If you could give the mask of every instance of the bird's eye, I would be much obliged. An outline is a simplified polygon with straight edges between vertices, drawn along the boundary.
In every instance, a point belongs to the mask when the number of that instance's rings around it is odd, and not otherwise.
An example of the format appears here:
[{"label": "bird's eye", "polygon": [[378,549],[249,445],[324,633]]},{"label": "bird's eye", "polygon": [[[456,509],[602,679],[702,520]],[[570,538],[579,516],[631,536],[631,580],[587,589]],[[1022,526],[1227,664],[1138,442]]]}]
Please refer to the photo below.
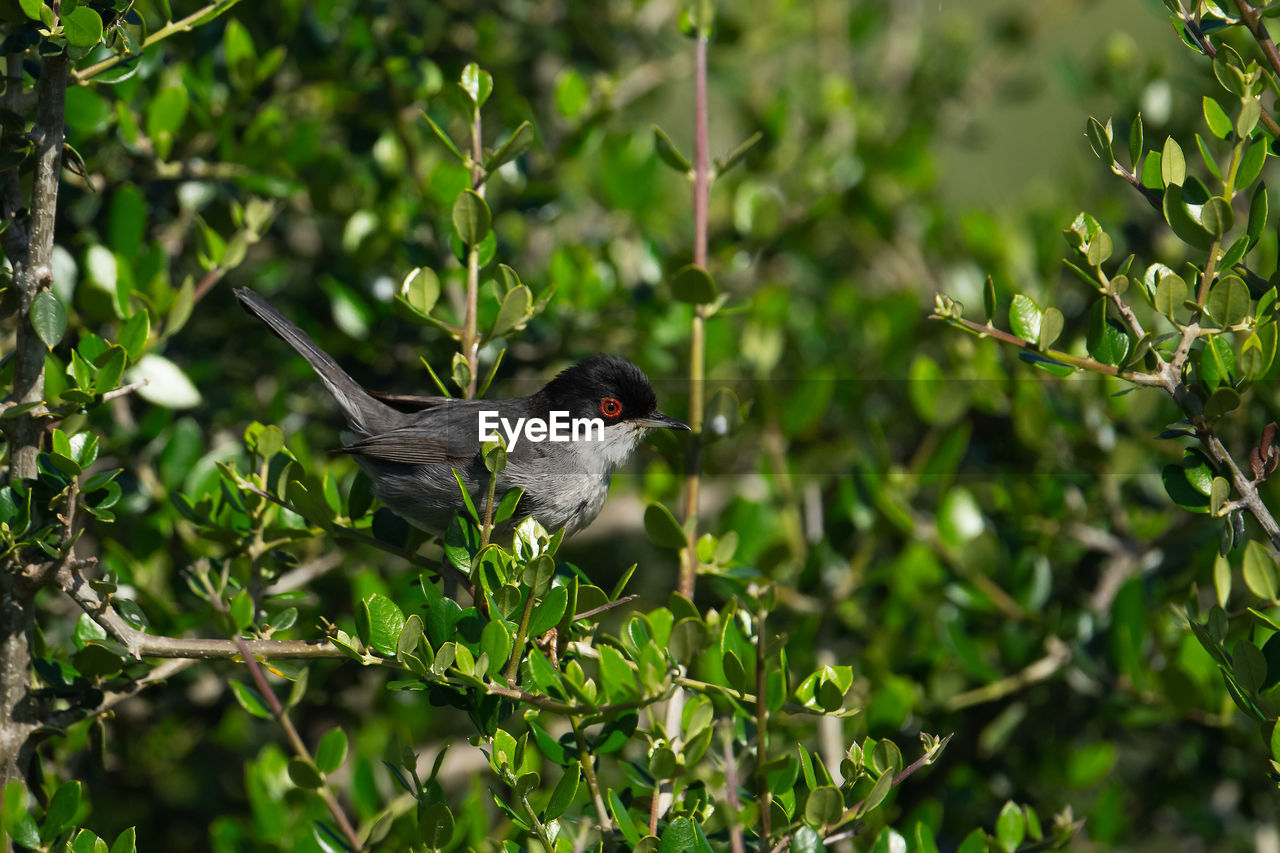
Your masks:
[{"label": "bird's eye", "polygon": [[603,415],[610,418],[615,418],[621,413],[622,407],[621,403],[616,398],[606,397],[601,400],[600,405],[600,410]]}]

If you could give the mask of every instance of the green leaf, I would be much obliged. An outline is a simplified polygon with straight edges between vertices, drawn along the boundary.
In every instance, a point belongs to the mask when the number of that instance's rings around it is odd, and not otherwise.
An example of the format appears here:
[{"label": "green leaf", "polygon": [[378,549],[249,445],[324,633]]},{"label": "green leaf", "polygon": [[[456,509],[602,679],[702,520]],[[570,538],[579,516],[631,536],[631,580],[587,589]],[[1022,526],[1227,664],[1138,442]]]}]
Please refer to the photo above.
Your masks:
[{"label": "green leaf", "polygon": [[571,121],[576,120],[582,113],[586,107],[591,94],[586,83],[577,71],[571,68],[564,68],[557,76],[554,86],[554,100],[557,111],[565,118]]},{"label": "green leaf", "polygon": [[74,47],[87,48],[95,46],[101,39],[103,31],[103,25],[102,20],[98,13],[88,6],[78,6],[61,17],[61,21],[68,43]]},{"label": "green leaf", "polygon": [[1232,122],[1216,99],[1206,96],[1203,99],[1203,112],[1206,123],[1212,133],[1220,139],[1224,139],[1233,131]]},{"label": "green leaf", "polygon": [[30,312],[31,323],[39,338],[49,348],[56,346],[64,336],[67,326],[67,317],[65,309],[56,296],[50,290],[43,290],[37,294],[31,305]]},{"label": "green leaf", "polygon": [[817,787],[811,792],[805,805],[804,820],[815,827],[822,827],[836,823],[842,815],[844,807],[843,798],[838,788],[828,785]]},{"label": "green leaf", "polygon": [[639,843],[641,836],[632,817],[615,791],[610,789],[607,796],[610,811],[630,848],[634,849]]},{"label": "green leaf", "polygon": [[81,783],[76,780],[61,783],[50,800],[41,828],[41,837],[52,839],[72,823],[80,806],[82,797]]},{"label": "green leaf", "polygon": [[1033,352],[1023,351],[1018,353],[1019,359],[1059,377],[1065,377],[1075,372],[1075,368],[1060,361]]},{"label": "green leaf", "polygon": [[662,833],[658,853],[712,853],[713,849],[697,821],[683,816],[670,821]]},{"label": "green leaf", "polygon": [[345,759],[348,747],[348,740],[344,731],[340,728],[334,728],[325,733],[321,739],[315,753],[315,764],[321,773],[330,774],[338,770]]},{"label": "green leaf", "polygon": [[1232,383],[1235,370],[1235,360],[1229,336],[1225,334],[1215,334],[1206,337],[1203,349],[1200,354],[1200,368],[1201,378],[1211,392],[1218,390],[1220,386]]},{"label": "green leaf", "polygon": [[737,163],[741,161],[750,150],[763,139],[763,132],[757,131],[741,143],[721,161],[716,161],[716,176],[721,176],[733,168]]},{"label": "green leaf", "polygon": [[530,558],[522,573],[521,579],[530,589],[535,598],[540,598],[547,594],[554,576],[555,562],[549,554],[541,553]]},{"label": "green leaf", "polygon": [[1137,113],[1131,123],[1129,138],[1129,152],[1133,169],[1136,173],[1143,151],[1143,126],[1141,114]]},{"label": "green leaf", "polygon": [[1187,288],[1185,280],[1175,274],[1162,275],[1156,286],[1154,301],[1155,309],[1167,317],[1172,318],[1177,310],[1180,309],[1187,296]]},{"label": "green leaf", "polygon": [[1181,185],[1171,184],[1165,190],[1162,206],[1166,221],[1177,236],[1185,242],[1197,248],[1208,250],[1213,241],[1213,237],[1191,214],[1183,200],[1183,193]]},{"label": "green leaf", "polygon": [[1234,647],[1232,651],[1232,672],[1239,686],[1247,692],[1255,693],[1260,690],[1267,677],[1267,663],[1262,651],[1247,639],[1241,639]]},{"label": "green leaf", "polygon": [[657,125],[652,126],[656,150],[660,158],[673,169],[683,174],[687,174],[692,171],[693,166],[664,131]]},{"label": "green leaf", "polygon": [[1204,229],[1214,238],[1220,238],[1223,234],[1231,229],[1234,223],[1234,214],[1232,209],[1223,198],[1215,196],[1207,200],[1201,208],[1201,223]]},{"label": "green leaf", "polygon": [[560,780],[557,784],[544,811],[544,819],[548,821],[555,820],[562,816],[571,804],[578,789],[580,780],[580,768],[576,763],[565,768]]},{"label": "green leaf", "polygon": [[136,853],[136,827],[129,827],[121,832],[116,838],[110,848],[109,853]]},{"label": "green leaf", "polygon": [[601,646],[599,658],[602,682],[606,696],[612,701],[628,701],[638,698],[640,693],[635,674],[627,664],[621,653],[612,646]]},{"label": "green leaf", "polygon": [[1009,312],[1009,321],[1014,334],[1034,344],[1038,342],[1040,335],[1042,313],[1034,300],[1024,294],[1018,294],[1013,298]]},{"label": "green leaf", "polygon": [[1236,133],[1242,139],[1247,138],[1256,126],[1261,116],[1261,103],[1256,96],[1247,98],[1243,101],[1240,113],[1237,117],[1235,124]]},{"label": "green leaf", "polygon": [[237,632],[243,632],[252,624],[254,616],[254,601],[248,590],[243,590],[231,599],[229,611]]},{"label": "green leaf", "polygon": [[1023,811],[1012,801],[1008,801],[1001,810],[996,822],[996,836],[1004,850],[1011,853],[1021,845],[1026,835],[1026,821]]},{"label": "green leaf", "polygon": [[491,339],[501,337],[513,331],[523,329],[532,315],[532,306],[533,298],[530,289],[524,285],[518,285],[510,290],[503,299],[489,336]]},{"label": "green leaf", "polygon": [[947,544],[956,548],[961,548],[981,534],[986,526],[980,507],[970,491],[962,486],[957,486],[948,490],[939,505],[937,513],[937,527],[939,537]]},{"label": "green leaf", "polygon": [[148,342],[150,334],[150,317],[148,311],[144,309],[133,314],[120,330],[118,343],[126,352],[130,362],[136,362],[142,355]]},{"label": "green leaf", "polygon": [[468,247],[475,248],[489,233],[491,226],[491,216],[487,203],[476,191],[467,189],[458,194],[452,209],[452,221],[458,237]]},{"label": "green leaf", "polygon": [[[148,103],[146,115],[147,134],[154,140],[162,135],[171,141],[172,136],[184,123],[188,111],[189,99],[187,88],[178,86],[171,86],[160,90]],[[169,144],[165,144],[162,156],[166,156]]]},{"label": "green leaf", "polygon": [[483,653],[488,655],[489,664],[488,669],[488,675],[493,678],[497,678],[505,666],[512,652],[513,639],[501,622],[497,621],[492,621],[487,623],[481,633],[480,648]]},{"label": "green leaf", "polygon": [[449,807],[442,802],[430,804],[420,801],[418,812],[418,827],[419,839],[430,849],[440,849],[452,842],[455,832],[455,822]]},{"label": "green leaf", "polygon": [[985,318],[988,323],[992,322],[995,316],[997,309],[997,295],[992,277],[988,274],[983,293]]},{"label": "green leaf", "polygon": [[1087,122],[1086,134],[1092,149],[1096,156],[1110,167],[1116,159],[1112,149],[1112,140],[1109,126],[1105,128],[1096,118],[1090,117]]},{"label": "green leaf", "polygon": [[957,853],[989,853],[989,849],[984,832],[981,828],[975,828],[965,837],[957,849]]},{"label": "green leaf", "polygon": [[287,765],[287,769],[290,779],[299,787],[312,790],[321,788],[324,784],[323,778],[311,763],[299,757],[291,757]]},{"label": "green leaf", "polygon": [[20,7],[27,17],[36,21],[42,21],[41,11],[45,4],[40,0],[19,0]]},{"label": "green leaf", "polygon": [[90,830],[82,829],[75,836],[69,848],[70,853],[108,853],[107,845],[102,839]]},{"label": "green leaf", "polygon": [[568,590],[563,586],[556,586],[550,588],[534,608],[531,617],[529,627],[529,634],[534,637],[540,636],[558,625],[566,611],[568,602]]},{"label": "green leaf", "polygon": [[1167,465],[1162,470],[1162,478],[1165,489],[1170,498],[1179,506],[1188,511],[1202,513],[1207,513],[1209,508],[1208,496],[1197,489],[1192,483],[1192,478],[1188,477],[1187,469],[1180,465]]},{"label": "green leaf", "polygon": [[1252,184],[1259,176],[1267,158],[1269,145],[1263,140],[1259,139],[1249,143],[1240,161],[1235,178],[1235,186],[1238,190],[1242,190]]},{"label": "green leaf", "polygon": [[1280,682],[1280,634],[1272,634],[1263,645],[1262,653],[1266,663],[1266,676],[1259,690],[1265,691],[1270,689]]},{"label": "green leaf", "polygon": [[477,108],[482,107],[492,93],[493,81],[492,76],[486,71],[480,68],[475,62],[466,64],[460,78],[460,84],[470,97]]},{"label": "green leaf", "polygon": [[1266,368],[1266,358],[1264,353],[1260,336],[1256,333],[1250,333],[1242,344],[1237,364],[1241,375],[1250,380],[1256,380]]},{"label": "green leaf", "polygon": [[458,469],[454,468],[452,472],[465,508],[472,521],[479,523],[480,518],[472,498],[466,486]]},{"label": "green leaf", "polygon": [[1123,363],[1130,347],[1130,338],[1120,325],[1107,319],[1107,299],[1098,299],[1090,312],[1088,332],[1086,342],[1088,351],[1096,360],[1109,365],[1119,365]]},{"label": "green leaf", "polygon": [[260,693],[252,687],[242,682],[230,680],[229,684],[238,703],[252,715],[265,719],[273,719],[273,714]]},{"label": "green leaf", "polygon": [[1218,554],[1215,559],[1214,570],[1214,583],[1217,600],[1219,605],[1225,608],[1231,593],[1232,581],[1232,569],[1229,561],[1225,556]]},{"label": "green leaf", "polygon": [[1064,319],[1060,310],[1054,307],[1050,307],[1045,309],[1041,316],[1039,341],[1038,345],[1041,350],[1046,350],[1050,348],[1060,335],[1064,326]]},{"label": "green leaf", "polygon": [[367,641],[375,650],[384,655],[391,657],[396,655],[400,635],[405,625],[405,616],[399,607],[390,599],[379,593],[375,593],[363,602],[369,617],[369,631]]},{"label": "green leaf", "polygon": [[711,275],[696,265],[689,265],[676,272],[671,281],[671,290],[673,298],[678,301],[693,304],[705,304],[715,301],[717,290]]},{"label": "green leaf", "polygon": [[1247,316],[1251,305],[1249,289],[1243,280],[1234,275],[1228,275],[1216,281],[1205,303],[1205,311],[1221,329],[1240,324]]},{"label": "green leaf", "polygon": [[1172,186],[1181,186],[1186,178],[1186,170],[1185,159],[1182,149],[1172,137],[1168,137],[1164,145],[1161,158],[1161,176],[1163,184],[1167,187]]},{"label": "green leaf", "polygon": [[1216,180],[1222,181],[1223,177],[1221,171],[1206,142],[1199,134],[1195,134],[1194,138],[1203,161],[1206,167]]},{"label": "green leaf", "polygon": [[497,151],[496,150],[484,164],[485,173],[493,173],[507,163],[516,159],[531,147],[534,139],[534,131],[532,125],[527,121],[523,121]]},{"label": "green leaf", "polygon": [[663,504],[653,503],[646,508],[644,516],[644,526],[651,540],[662,547],[679,550],[685,547],[687,543],[685,532],[670,511]]},{"label": "green leaf", "polygon": [[1224,478],[1220,476],[1215,476],[1212,481],[1210,492],[1210,502],[1211,514],[1216,515],[1220,514],[1222,506],[1229,497],[1231,488],[1229,482]]},{"label": "green leaf", "polygon": [[1250,248],[1256,245],[1265,229],[1269,211],[1269,202],[1265,182],[1258,185],[1251,200],[1246,231]]},{"label": "green leaf", "polygon": [[1277,599],[1277,566],[1275,560],[1261,543],[1255,540],[1250,540],[1245,548],[1242,573],[1245,584],[1254,595],[1265,601],[1273,601]]},{"label": "green leaf", "polygon": [[424,317],[428,316],[438,300],[441,290],[439,279],[436,273],[430,267],[416,267],[407,274],[403,280],[398,298],[415,313]]},{"label": "green leaf", "polygon": [[493,520],[495,524],[500,524],[513,516],[524,493],[522,489],[514,488],[505,493],[494,512]]},{"label": "green leaf", "polygon": [[181,368],[165,357],[152,353],[146,353],[127,373],[130,382],[146,382],[136,392],[139,397],[155,405],[173,409],[191,408],[203,402],[200,393]]},{"label": "green leaf", "polygon": [[859,816],[864,816],[868,814],[882,803],[892,789],[892,785],[894,774],[890,772],[885,772],[878,779],[858,810]]},{"label": "green leaf", "polygon": [[425,119],[435,135],[460,162],[466,164],[467,158],[458,148],[450,138],[425,111],[421,111],[421,115]]}]

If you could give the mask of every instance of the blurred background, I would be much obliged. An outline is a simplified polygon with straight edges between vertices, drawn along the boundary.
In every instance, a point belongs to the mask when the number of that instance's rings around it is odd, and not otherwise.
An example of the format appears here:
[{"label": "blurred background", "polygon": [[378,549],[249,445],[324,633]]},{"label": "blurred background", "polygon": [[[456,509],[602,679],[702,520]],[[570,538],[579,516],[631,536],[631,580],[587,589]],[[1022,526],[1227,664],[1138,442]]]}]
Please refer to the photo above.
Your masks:
[{"label": "blurred background", "polygon": [[[1169,610],[1194,584],[1209,588],[1218,530],[1170,504],[1158,473],[1180,450],[1152,436],[1178,413],[1165,399],[1087,376],[1053,379],[1000,348],[926,319],[939,290],[979,310],[987,274],[1005,302],[1015,289],[1062,308],[1070,330],[1083,328],[1087,295],[1063,274],[1063,231],[1082,209],[1094,214],[1139,266],[1183,261],[1159,216],[1091,154],[1083,129],[1090,114],[1123,130],[1140,110],[1151,146],[1199,128],[1201,96],[1217,87],[1207,63],[1181,45],[1160,0],[904,0],[900,2],[741,0],[721,4],[710,52],[711,155],[722,157],[757,131],[763,138],[712,189],[709,269],[730,300],[707,327],[710,424],[702,528],[740,535],[739,564],[779,583],[792,666],[850,663],[863,713],[844,722],[848,734],[893,738],[909,753],[920,730],[957,735],[941,760],[896,793],[895,815],[931,822],[945,851],[1011,799],[1086,819],[1078,850],[1280,850],[1273,785],[1258,730],[1233,708],[1213,663]],[[69,141],[90,160],[92,185],[67,188],[58,225],[60,281],[88,328],[110,324],[118,276],[161,302],[191,275],[198,296],[189,320],[162,350],[192,383],[184,396],[152,390],[101,414],[130,477],[115,529],[95,547],[136,593],[157,630],[180,631],[194,623],[172,600],[195,606],[180,573],[209,548],[171,508],[169,494],[217,489],[216,462],[244,457],[242,433],[252,420],[281,425],[295,454],[348,489],[357,472],[349,459],[328,457],[341,425],[306,364],[237,308],[231,285],[264,292],[366,386],[399,393],[433,393],[423,358],[445,376],[456,344],[393,302],[410,269],[433,267],[457,311],[464,277],[448,238],[449,204],[468,178],[421,117],[422,110],[459,140],[467,129],[449,108],[447,86],[473,60],[496,81],[483,121],[488,145],[530,120],[537,143],[487,186],[501,261],[552,303],[509,343],[492,395],[526,394],[567,364],[600,350],[629,356],[653,377],[664,412],[687,415],[690,307],[671,298],[668,277],[692,259],[691,183],[657,155],[654,123],[692,158],[692,42],[680,34],[680,4],[671,0],[368,2],[282,0],[241,4],[215,24],[166,40],[123,79],[68,93]],[[101,759],[66,771],[90,781],[97,819],[139,825],[150,849],[275,850],[290,815],[254,806],[251,793],[279,778],[284,761],[273,726],[244,714],[223,687],[229,664],[196,667],[107,722]],[[561,552],[606,589],[634,561],[639,607],[662,605],[675,585],[677,560],[644,536],[643,506],[656,499],[678,509],[684,452],[675,436],[655,435],[619,478],[605,513]],[[295,714],[305,737],[344,724],[361,756],[466,738],[471,727],[456,711],[383,689],[382,674],[333,661],[314,665],[310,692]],[[311,636],[318,616],[349,622],[352,603],[373,591],[404,592],[415,575],[388,555],[329,542],[297,555],[314,568],[294,636]],[[234,207],[255,197],[275,204],[274,220],[225,279],[201,290],[206,257],[240,228]],[[382,768],[359,757],[350,780],[359,816],[375,813],[393,792]],[[485,790],[480,758],[459,747],[445,770],[451,791]],[[1269,419],[1276,400],[1256,397],[1258,425]],[[717,582],[700,583],[699,603],[714,605]],[[484,299],[481,325],[492,321],[498,303]]]}]

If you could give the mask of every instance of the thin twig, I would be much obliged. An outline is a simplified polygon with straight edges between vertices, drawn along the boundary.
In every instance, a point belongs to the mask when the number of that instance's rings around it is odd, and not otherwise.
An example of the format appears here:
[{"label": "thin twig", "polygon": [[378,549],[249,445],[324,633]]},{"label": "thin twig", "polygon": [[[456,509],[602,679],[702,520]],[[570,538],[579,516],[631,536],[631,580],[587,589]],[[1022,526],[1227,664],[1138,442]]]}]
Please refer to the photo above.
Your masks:
[{"label": "thin twig", "polygon": [[1236,0],[1235,4],[1239,10],[1242,18],[1274,72],[1280,76],[1280,54],[1257,10],[1245,0]]},{"label": "thin twig", "polygon": [[[468,365],[470,377],[464,392],[465,399],[475,398],[479,369],[479,337],[477,327],[479,279],[479,246],[470,246],[467,257],[467,282],[465,310],[461,344],[464,357]],[[485,195],[483,160],[482,127],[479,103],[474,109],[471,127],[471,188],[483,199]]]},{"label": "thin twig", "polygon": [[570,717],[570,722],[578,749],[580,764],[590,792],[597,815],[600,831],[607,836],[614,829],[608,814],[594,769],[593,762],[593,755],[589,749],[582,731],[581,721],[574,717]]},{"label": "thin twig", "polygon": [[[364,849],[357,833],[322,774],[316,766],[314,758],[292,722],[286,710],[268,682],[247,641],[237,634],[233,640],[261,695],[267,703],[274,718],[284,733],[296,756],[311,767],[322,780],[317,792],[353,851]],[[219,600],[222,610],[226,613],[226,605]]]},{"label": "thin twig", "polygon": [[103,394],[103,400],[104,402],[128,395],[148,385],[150,381],[145,378],[136,382],[115,388]]},{"label": "thin twig", "polygon": [[[693,600],[696,582],[698,563],[696,550],[702,456],[702,438],[704,399],[706,306],[696,305],[693,314],[690,341],[690,400],[689,423],[692,433],[688,441],[683,520],[687,529],[686,543],[681,552],[679,591],[686,599]],[[699,21],[700,30],[695,41],[695,155],[693,189],[694,235],[693,260],[695,266],[707,270],[708,212],[710,177],[707,89],[707,70],[708,22]]]},{"label": "thin twig", "polygon": [[741,802],[738,792],[738,779],[736,758],[733,752],[732,726],[722,726],[720,730],[722,737],[725,768],[725,776],[726,798],[732,812],[729,822],[730,844],[732,853],[745,853],[744,837],[740,820]]},{"label": "thin twig", "polygon": [[1034,343],[989,325],[984,325],[962,318],[950,316],[933,315],[937,318],[982,337],[988,336],[1028,351],[1079,369],[1115,377],[1146,387],[1164,387],[1165,381],[1162,375],[1137,372],[1103,363],[1091,358],[1077,356],[1054,349],[1041,349]]},{"label": "thin twig", "polygon": [[[98,624],[125,647],[133,658],[149,657],[203,659],[236,659],[245,652],[236,643],[225,639],[167,637],[148,634],[135,628],[92,588],[80,570],[91,561],[68,561],[58,567],[53,581]],[[326,640],[312,642],[296,641],[250,640],[243,643],[250,653],[264,659],[338,658],[346,655]]]},{"label": "thin twig", "polygon": [[589,619],[599,614],[629,603],[639,597],[638,594],[629,594],[607,603],[578,614],[573,617],[573,621]]},{"label": "thin twig", "polygon": [[1042,658],[1032,663],[1019,672],[969,691],[953,696],[943,704],[948,711],[954,711],[1003,698],[1036,683],[1049,679],[1071,661],[1072,654],[1068,646],[1055,636],[1051,636],[1046,640],[1047,654]]},{"label": "thin twig", "polygon": [[[142,43],[142,51],[179,32],[189,32],[207,16],[213,13],[219,13],[231,7],[237,0],[219,0],[206,5],[177,21],[171,21],[147,36]],[[81,86],[95,76],[123,62],[139,58],[141,54],[117,54],[85,68],[72,72],[70,81]]]},{"label": "thin twig", "polygon": [[771,827],[771,818],[772,794],[765,769],[768,758],[768,715],[767,690],[765,622],[766,612],[762,606],[756,613],[756,696],[755,709],[757,752],[756,759],[757,797],[759,802],[760,836],[763,841],[767,841],[772,832]]}]

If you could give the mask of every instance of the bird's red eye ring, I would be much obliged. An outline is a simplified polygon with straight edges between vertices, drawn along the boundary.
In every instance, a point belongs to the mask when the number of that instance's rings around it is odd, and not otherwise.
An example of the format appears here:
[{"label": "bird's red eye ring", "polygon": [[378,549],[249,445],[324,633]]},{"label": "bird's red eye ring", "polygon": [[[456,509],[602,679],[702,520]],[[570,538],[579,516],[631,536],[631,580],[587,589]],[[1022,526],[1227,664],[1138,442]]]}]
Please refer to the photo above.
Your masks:
[{"label": "bird's red eye ring", "polygon": [[622,405],[617,399],[609,397],[601,399],[600,406],[601,413],[607,417],[613,418],[618,416],[622,410]]}]

